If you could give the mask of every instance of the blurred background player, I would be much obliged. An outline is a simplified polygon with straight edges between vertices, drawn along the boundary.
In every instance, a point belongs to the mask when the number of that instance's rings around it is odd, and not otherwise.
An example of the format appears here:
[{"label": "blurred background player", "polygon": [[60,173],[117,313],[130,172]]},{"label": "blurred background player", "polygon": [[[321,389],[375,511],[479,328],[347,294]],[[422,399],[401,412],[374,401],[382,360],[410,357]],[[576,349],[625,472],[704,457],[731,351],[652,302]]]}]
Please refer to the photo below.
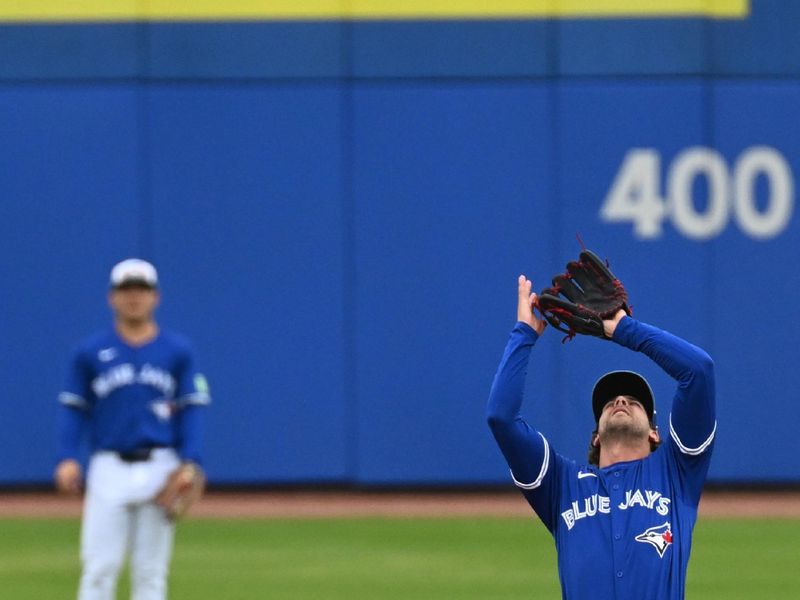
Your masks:
[{"label": "blurred background player", "polygon": [[655,423],[655,406],[650,386],[641,376],[630,371],[614,371],[600,378],[593,388],[592,405],[596,426],[592,436],[588,463],[575,462],[556,453],[543,435],[525,422],[520,413],[530,352],[547,325],[532,311],[537,299],[526,276],[519,276],[517,320],[492,385],[487,411],[489,424],[511,470],[512,478],[555,539],[563,598],[578,599],[601,598],[670,600],[684,597],[686,573],[698,504],[708,469],[716,429],[713,361],[705,351],[671,334],[631,318],[622,310],[603,322],[605,338],[649,357],[678,383],[669,420],[669,433],[662,441]]},{"label": "blurred background player", "polygon": [[126,556],[130,556],[132,597],[136,600],[159,600],[166,597],[168,571],[174,536],[174,522],[154,500],[171,474],[183,464],[202,465],[201,431],[204,412],[210,401],[206,379],[195,369],[193,353],[188,341],[179,335],[160,329],[153,316],[159,302],[158,275],[153,265],[137,258],[119,262],[111,271],[109,301],[114,317],[113,327],[82,341],[72,353],[66,387],[60,395],[59,460],[55,472],[56,488],[63,493],[78,493],[82,485],[82,470],[78,458],[82,437],[87,436],[91,457],[88,465],[81,535],[82,572],[78,600],[110,600],[115,598],[116,584]]}]

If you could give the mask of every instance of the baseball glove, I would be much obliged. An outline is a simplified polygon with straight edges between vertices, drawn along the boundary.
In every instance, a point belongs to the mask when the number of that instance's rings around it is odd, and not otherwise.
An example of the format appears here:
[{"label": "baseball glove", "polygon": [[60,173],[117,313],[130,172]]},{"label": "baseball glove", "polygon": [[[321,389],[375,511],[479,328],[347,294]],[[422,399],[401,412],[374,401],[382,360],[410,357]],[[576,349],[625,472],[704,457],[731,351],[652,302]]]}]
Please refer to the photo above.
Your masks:
[{"label": "baseball glove", "polygon": [[605,338],[603,320],[612,318],[621,309],[630,315],[631,311],[628,305],[628,295],[623,285],[610,271],[607,264],[591,251],[584,249],[580,254],[578,261],[572,261],[567,264],[567,272],[555,276],[552,280],[553,287],[542,290],[538,297],[537,307],[551,325],[567,334],[563,341],[573,338],[576,334],[589,335]]},{"label": "baseball glove", "polygon": [[168,518],[174,520],[184,516],[191,506],[195,502],[201,497],[204,491],[206,482],[205,474],[199,466],[190,462],[185,462],[171,473],[163,487],[155,498],[155,502],[164,509]]}]

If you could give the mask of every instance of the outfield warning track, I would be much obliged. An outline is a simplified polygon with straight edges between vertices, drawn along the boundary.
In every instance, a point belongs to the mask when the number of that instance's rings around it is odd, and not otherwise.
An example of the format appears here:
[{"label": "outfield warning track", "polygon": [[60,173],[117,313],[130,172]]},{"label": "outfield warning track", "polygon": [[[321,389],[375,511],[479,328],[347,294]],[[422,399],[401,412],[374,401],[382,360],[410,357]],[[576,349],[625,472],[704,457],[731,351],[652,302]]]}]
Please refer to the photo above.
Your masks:
[{"label": "outfield warning track", "polygon": [[[436,517],[495,516],[529,518],[534,515],[522,496],[514,490],[499,492],[455,492],[315,491],[311,490],[295,491],[223,491],[209,491],[192,510],[191,518],[337,518],[360,517]],[[704,493],[700,506],[700,518],[800,518],[800,490],[776,491],[729,491],[711,490]],[[81,510],[81,498],[65,497],[49,492],[0,491],[0,517],[78,517]]]}]

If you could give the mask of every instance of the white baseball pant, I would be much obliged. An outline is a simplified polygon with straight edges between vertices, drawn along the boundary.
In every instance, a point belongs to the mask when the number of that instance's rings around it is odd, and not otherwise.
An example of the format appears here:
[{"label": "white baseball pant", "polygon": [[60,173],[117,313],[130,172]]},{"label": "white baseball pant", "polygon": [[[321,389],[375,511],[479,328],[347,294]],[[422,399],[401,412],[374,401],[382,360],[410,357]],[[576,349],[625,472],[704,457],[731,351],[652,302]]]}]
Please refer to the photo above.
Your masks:
[{"label": "white baseball pant", "polygon": [[114,452],[100,451],[92,456],[88,469],[81,535],[81,551],[82,573],[77,600],[115,600],[118,577],[126,557],[130,556],[131,586],[131,600],[166,600],[167,580],[174,538],[174,523],[166,518],[163,509],[154,504],[153,499],[165,483],[169,474],[181,463],[173,449],[153,449],[150,460],[139,462],[125,462]]}]

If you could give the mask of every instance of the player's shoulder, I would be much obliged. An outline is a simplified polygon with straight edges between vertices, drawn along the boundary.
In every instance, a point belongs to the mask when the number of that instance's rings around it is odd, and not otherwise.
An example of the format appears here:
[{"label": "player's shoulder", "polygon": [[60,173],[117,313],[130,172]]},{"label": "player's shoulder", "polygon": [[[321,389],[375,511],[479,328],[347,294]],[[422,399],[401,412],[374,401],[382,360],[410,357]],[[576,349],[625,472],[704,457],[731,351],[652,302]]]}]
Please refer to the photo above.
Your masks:
[{"label": "player's shoulder", "polygon": [[113,346],[119,342],[114,330],[109,328],[96,331],[82,338],[75,343],[72,349],[73,354],[79,355],[92,354],[101,349]]},{"label": "player's shoulder", "polygon": [[170,329],[161,329],[158,336],[158,343],[164,347],[168,348],[178,353],[186,353],[190,354],[194,352],[194,347],[190,338],[183,334]]},{"label": "player's shoulder", "polygon": [[560,480],[565,481],[582,478],[584,473],[591,473],[596,474],[597,469],[585,463],[563,455],[556,451],[552,451],[552,461],[554,473]]}]

